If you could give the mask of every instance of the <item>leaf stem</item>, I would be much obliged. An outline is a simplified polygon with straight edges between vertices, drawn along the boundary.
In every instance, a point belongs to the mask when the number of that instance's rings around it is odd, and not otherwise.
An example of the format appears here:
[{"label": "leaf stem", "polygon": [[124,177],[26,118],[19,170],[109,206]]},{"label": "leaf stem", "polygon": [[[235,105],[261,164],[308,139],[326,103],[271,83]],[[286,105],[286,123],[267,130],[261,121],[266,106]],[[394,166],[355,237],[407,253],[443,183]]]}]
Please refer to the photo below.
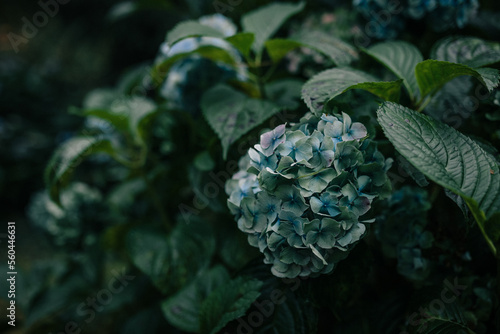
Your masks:
[{"label": "leaf stem", "polygon": [[256,67],[256,71],[257,75],[256,74],[257,83],[261,99],[266,99],[267,95],[265,91],[264,82],[266,81],[263,79],[262,72],[262,60],[263,52],[259,51],[256,55],[255,63]]},{"label": "leaf stem", "polygon": [[417,110],[418,112],[422,112],[425,107],[431,102],[432,98],[432,96],[424,96],[426,97],[422,97],[422,98],[417,104]]},{"label": "leaf stem", "polygon": [[484,212],[480,212],[480,215],[478,215],[477,208],[472,207],[469,201],[467,200],[466,199],[466,203],[475,219],[480,230],[483,235],[485,240],[492,252],[495,258],[500,259],[500,257],[498,256],[496,248],[494,244],[488,235],[484,227],[484,223],[486,220],[486,216],[485,218]]},{"label": "leaf stem", "polygon": [[140,153],[138,163],[133,169],[137,169],[141,177],[145,181],[147,191],[159,215],[161,220],[169,233],[172,229],[172,227],[169,220],[164,208],[161,203],[160,197],[158,195],[153,185],[150,181],[147,175],[146,170],[146,163],[148,156],[149,151],[147,146],[145,143],[141,143],[140,148]]},{"label": "leaf stem", "polygon": [[262,78],[263,83],[264,82],[267,82],[272,75],[275,71],[278,65],[278,61],[271,66],[271,67]]},{"label": "leaf stem", "polygon": [[434,184],[430,192],[429,202],[432,203],[434,203],[438,196],[440,192],[441,188],[439,185],[435,184]]}]

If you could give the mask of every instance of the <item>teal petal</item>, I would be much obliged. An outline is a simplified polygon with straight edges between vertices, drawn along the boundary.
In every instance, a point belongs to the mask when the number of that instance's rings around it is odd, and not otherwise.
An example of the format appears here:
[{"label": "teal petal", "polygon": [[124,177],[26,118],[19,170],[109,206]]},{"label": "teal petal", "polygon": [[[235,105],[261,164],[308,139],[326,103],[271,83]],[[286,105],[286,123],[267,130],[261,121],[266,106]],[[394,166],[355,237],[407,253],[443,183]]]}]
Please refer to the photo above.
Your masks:
[{"label": "teal petal", "polygon": [[293,165],[294,161],[291,157],[287,156],[283,156],[280,160],[278,166],[276,170],[279,172],[283,173],[287,173],[288,170],[293,169]]},{"label": "teal petal", "polygon": [[324,131],[324,135],[333,138],[331,139],[336,139],[339,141],[343,140],[342,139],[343,131],[344,126],[342,122],[338,121],[334,121],[333,123],[327,123],[325,126]]},{"label": "teal petal", "polygon": [[269,192],[273,192],[278,186],[282,184],[287,183],[287,181],[293,177],[293,176],[283,174],[276,172],[269,168],[265,168],[259,173],[258,177],[258,181],[261,188]]},{"label": "teal petal", "polygon": [[346,134],[349,130],[351,126],[352,122],[352,121],[349,115],[344,112],[342,112],[343,130],[343,134]]},{"label": "teal petal", "polygon": [[284,210],[282,210],[279,214],[279,219],[282,221],[288,221],[292,223],[295,231],[298,235],[303,235],[304,233],[304,225],[308,223],[308,220],[304,218],[299,217],[299,216],[292,212]]},{"label": "teal petal", "polygon": [[277,164],[278,160],[276,156],[276,155],[267,156],[256,150],[252,148],[250,148],[248,152],[251,162],[251,166],[254,167],[260,171],[261,170],[267,168],[274,169],[272,170],[276,169]]},{"label": "teal petal", "polygon": [[344,170],[355,167],[363,163],[363,155],[358,149],[359,146],[356,141],[351,141],[347,142],[342,142],[338,143],[336,149],[335,154],[334,167],[339,173]]},{"label": "teal petal", "polygon": [[[301,146],[308,138],[302,131],[296,130],[298,131],[291,131],[287,133],[286,137],[286,141],[278,146],[276,150],[281,156],[290,156],[295,159],[296,152],[299,150],[299,146]],[[307,154],[308,149],[309,148],[305,147],[301,149],[304,151],[300,154]],[[299,143],[298,143],[301,139],[305,140]],[[312,153],[312,147],[311,149],[311,155]]]},{"label": "teal petal", "polygon": [[336,120],[338,123],[339,119],[337,117],[330,115],[322,114],[324,115],[322,115],[317,127],[319,131],[324,132],[324,128],[325,128],[327,124],[333,124]]},{"label": "teal petal", "polygon": [[342,187],[341,192],[343,196],[347,197],[348,201],[353,201],[358,197],[358,193],[356,188],[350,183],[348,183]]},{"label": "teal petal", "polygon": [[353,243],[359,241],[362,236],[366,230],[366,228],[364,224],[356,224],[341,238],[337,239],[338,244],[343,247],[347,247],[348,245]]},{"label": "teal petal", "polygon": [[322,233],[329,234],[330,234],[334,237],[338,236],[341,230],[341,223],[333,219],[328,218],[324,218],[321,222],[321,229]]},{"label": "teal petal", "polygon": [[298,216],[301,216],[308,206],[306,204],[304,199],[297,188],[293,186],[281,186],[276,189],[275,194],[278,198],[282,200],[282,210],[288,211],[292,212]]},{"label": "teal petal", "polygon": [[275,149],[282,143],[285,142],[286,137],[285,132],[286,124],[282,124],[277,127],[271,131],[265,133],[261,135],[260,140],[260,147],[264,155],[269,156],[273,154]]},{"label": "teal petal", "polygon": [[339,206],[344,206],[351,210],[356,216],[361,216],[368,212],[371,206],[371,202],[367,197],[363,196],[359,196],[354,199],[355,200],[350,201],[347,197],[342,198],[339,202]]},{"label": "teal petal", "polygon": [[337,176],[337,172],[332,168],[326,168],[318,172],[314,172],[310,169],[306,168],[299,169],[298,178],[299,185],[304,188],[315,193],[322,192],[328,185],[331,180],[336,176]]},{"label": "teal petal", "polygon": [[334,247],[336,239],[335,238],[332,234],[326,233],[320,233],[317,241],[317,245],[322,248],[325,249],[329,249]]},{"label": "teal petal", "polygon": [[300,140],[296,143],[296,144],[290,155],[293,158],[298,162],[303,161],[307,162],[307,161],[313,157],[312,147],[310,143],[309,142],[309,138],[304,138]]},{"label": "teal petal", "polygon": [[260,213],[266,216],[268,222],[273,222],[276,220],[278,213],[281,209],[281,200],[273,196],[268,194],[265,190],[257,194],[258,209]]},{"label": "teal petal", "polygon": [[306,237],[305,239],[306,243],[306,246],[313,244],[317,242],[319,235],[320,225],[320,221],[319,219],[315,219],[305,224],[304,225],[304,233]]},{"label": "teal petal", "polygon": [[286,247],[282,249],[279,255],[279,258],[280,262],[287,264],[291,264],[294,263],[294,253],[297,250],[291,247]]},{"label": "teal petal", "polygon": [[313,212],[322,215],[326,215],[334,217],[341,213],[341,212],[337,205],[338,201],[336,197],[325,191],[319,198],[315,197],[310,197],[310,205]]},{"label": "teal petal", "polygon": [[358,140],[367,136],[367,130],[366,128],[363,124],[356,122],[351,125],[351,127],[344,134],[341,138],[345,141],[352,140]]},{"label": "teal petal", "polygon": [[273,233],[275,232],[271,233],[267,236],[267,243],[270,250],[273,251],[277,249],[278,247],[286,242],[286,238],[280,234],[278,233]]},{"label": "teal petal", "polygon": [[297,234],[296,229],[293,223],[288,221],[282,221],[278,229],[278,233],[287,239],[288,244],[293,247],[300,247],[304,246],[301,235]]},{"label": "teal petal", "polygon": [[242,217],[244,220],[243,224],[246,229],[253,232],[262,232],[267,226],[267,219],[265,215],[259,212],[256,199],[249,197],[245,197],[241,202],[242,213]]}]

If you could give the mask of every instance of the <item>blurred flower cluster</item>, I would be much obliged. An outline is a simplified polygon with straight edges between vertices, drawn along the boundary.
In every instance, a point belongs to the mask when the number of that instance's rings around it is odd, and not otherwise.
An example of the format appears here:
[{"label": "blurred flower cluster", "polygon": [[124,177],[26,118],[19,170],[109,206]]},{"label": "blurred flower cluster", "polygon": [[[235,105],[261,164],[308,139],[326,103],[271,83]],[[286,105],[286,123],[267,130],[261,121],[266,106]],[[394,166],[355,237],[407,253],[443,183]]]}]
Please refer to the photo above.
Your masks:
[{"label": "blurred flower cluster", "polygon": [[[204,36],[187,38],[171,45],[166,42],[161,44],[155,63],[158,64],[167,59],[182,55],[187,55],[173,64],[169,71],[168,75],[159,90],[160,96],[166,99],[169,108],[188,111],[195,114],[199,108],[197,101],[200,101],[202,94],[207,90],[217,84],[244,77],[245,70],[243,66],[236,68],[230,66],[224,62],[208,60],[195,52],[201,48],[210,48],[214,47],[226,51],[235,63],[242,64],[242,59],[238,52],[230,43],[218,38]],[[236,33],[237,27],[230,19],[220,14],[215,14],[201,17],[198,22],[219,31],[225,36],[230,36]]]},{"label": "blurred flower cluster", "polygon": [[50,199],[49,194],[45,190],[34,195],[28,210],[28,215],[33,224],[39,227],[51,238],[55,245],[65,247],[69,249],[75,249],[81,246],[93,244],[96,240],[96,236],[104,224],[105,220],[106,208],[102,201],[102,197],[99,191],[90,187],[83,183],[74,182],[61,192],[61,203],[59,204]]},{"label": "blurred flower cluster", "polygon": [[378,217],[380,223],[376,224],[375,231],[377,238],[381,241],[383,253],[390,258],[397,258],[398,264],[398,270],[401,275],[414,280],[420,280],[424,279],[428,276],[430,268],[430,262],[422,255],[422,250],[430,248],[433,244],[434,239],[431,232],[424,230],[427,224],[426,213],[432,207],[427,198],[427,192],[420,188],[406,186],[394,193],[385,203],[383,214]]},{"label": "blurred flower cluster", "polygon": [[353,0],[353,5],[366,19],[372,23],[369,25],[370,33],[375,37],[381,39],[391,39],[396,37],[406,27],[406,19],[417,20],[425,20],[429,22],[433,30],[438,31],[442,31],[455,28],[463,28],[477,13],[479,6],[478,0],[405,0],[401,2],[394,2],[386,0]]}]

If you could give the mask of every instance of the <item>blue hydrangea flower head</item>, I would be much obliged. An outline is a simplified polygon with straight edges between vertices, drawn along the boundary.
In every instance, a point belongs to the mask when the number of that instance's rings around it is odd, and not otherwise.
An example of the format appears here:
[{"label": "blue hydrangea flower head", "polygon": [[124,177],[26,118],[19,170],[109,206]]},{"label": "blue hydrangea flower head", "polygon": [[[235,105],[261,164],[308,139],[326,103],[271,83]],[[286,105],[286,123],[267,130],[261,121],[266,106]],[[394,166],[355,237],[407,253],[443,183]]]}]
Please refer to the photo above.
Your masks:
[{"label": "blue hydrangea flower head", "polygon": [[324,115],[320,118],[307,113],[300,123],[288,128],[283,124],[261,135],[260,140],[240,161],[240,170],[226,184],[226,192],[229,196],[228,207],[235,216],[239,230],[247,234],[249,244],[258,248],[264,255],[264,262],[272,265],[271,270],[274,275],[280,277],[313,276],[330,273],[338,262],[346,257],[355,244],[366,234],[366,225],[372,222],[366,215],[376,197],[386,196],[391,188],[386,173],[392,162],[384,159],[372,141],[367,138],[367,130],[363,124],[355,122],[346,114],[340,115]]}]

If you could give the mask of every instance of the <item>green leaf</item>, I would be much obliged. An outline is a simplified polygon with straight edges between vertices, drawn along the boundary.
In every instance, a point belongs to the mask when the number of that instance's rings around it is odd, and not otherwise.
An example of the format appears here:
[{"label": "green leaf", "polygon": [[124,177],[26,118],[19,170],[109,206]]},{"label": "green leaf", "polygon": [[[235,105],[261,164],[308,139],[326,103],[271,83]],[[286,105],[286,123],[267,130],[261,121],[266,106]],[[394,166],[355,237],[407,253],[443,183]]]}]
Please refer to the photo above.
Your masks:
[{"label": "green leaf", "polygon": [[131,134],[137,144],[143,143],[144,135],[143,122],[150,116],[157,111],[156,105],[150,100],[146,98],[138,96],[128,96],[116,93],[116,91],[99,89],[89,93],[84,102],[84,109],[79,114],[86,116],[90,116],[99,118],[108,122],[118,130],[127,132]]},{"label": "green leaf", "polygon": [[387,101],[399,101],[401,86],[403,80],[400,79],[395,81],[385,82],[367,82],[361,83],[351,86],[344,91],[355,89],[360,89],[365,90],[373,94],[382,98]]},{"label": "green leaf", "polygon": [[232,269],[240,269],[250,261],[260,255],[258,249],[249,245],[247,241],[247,236],[239,230],[229,228],[219,229],[218,235],[218,239],[220,247],[218,247],[218,254],[225,264]]},{"label": "green leaf", "polygon": [[352,61],[357,60],[359,56],[357,51],[353,46],[330,34],[320,31],[306,31],[304,32],[292,37],[292,40],[299,42],[303,45],[319,52],[330,58],[337,66],[349,65]]},{"label": "green leaf", "polygon": [[124,131],[128,130],[128,124],[127,119],[124,115],[115,113],[111,110],[107,109],[88,109],[86,110],[78,111],[78,115],[90,117],[95,117],[105,121],[109,123],[116,129],[120,131]]},{"label": "green leaf", "polygon": [[252,279],[239,277],[213,291],[203,303],[200,312],[200,317],[201,333],[205,334],[217,334],[227,323],[244,315],[251,305],[260,295],[259,291],[262,286],[262,282]]},{"label": "green leaf", "polygon": [[128,121],[120,111],[113,108],[113,104],[118,98],[119,94],[113,89],[95,89],[86,96],[83,102],[83,106],[82,110],[76,109],[71,112],[81,116],[86,116],[95,117],[107,121],[119,131],[125,131],[128,127]]},{"label": "green leaf", "polygon": [[154,285],[164,293],[176,291],[194,278],[199,271],[207,268],[215,251],[215,238],[209,224],[192,220],[190,224],[178,223],[170,235],[157,228],[142,226],[130,230],[126,237],[126,247],[133,263],[143,272],[149,276]]},{"label": "green leaf", "polygon": [[291,51],[302,46],[302,43],[289,39],[272,39],[265,42],[265,45],[267,52],[274,63],[277,63]]},{"label": "green leaf", "polygon": [[406,159],[431,180],[464,198],[485,238],[492,251],[496,254],[496,247],[485,229],[485,222],[500,210],[500,173],[498,163],[493,156],[483,150],[476,142],[447,125],[422,114],[394,103],[384,103],[377,112],[379,121],[386,135],[396,148]]},{"label": "green leaf", "polygon": [[246,32],[254,33],[255,39],[253,46],[254,51],[258,54],[261,54],[265,43],[270,37],[274,35],[286,20],[293,15],[301,11],[305,6],[305,2],[300,2],[296,4],[288,3],[273,3],[253,11],[243,16],[241,21],[243,29]]},{"label": "green leaf", "polygon": [[59,195],[62,185],[67,182],[68,178],[74,170],[84,159],[93,154],[102,153],[106,153],[115,157],[115,153],[109,140],[96,137],[85,137],[81,136],[72,138],[63,143],[54,153],[45,170],[45,181],[46,185],[49,190],[50,198],[57,203],[59,203]]},{"label": "green leaf", "polygon": [[226,85],[218,85],[205,93],[202,98],[201,105],[202,110],[205,117],[212,128],[221,140],[223,151],[223,156],[226,160],[228,150],[231,144],[235,142],[242,136],[280,110],[277,105],[269,101],[251,98],[241,93]]},{"label": "green leaf", "polygon": [[489,42],[475,37],[449,36],[438,41],[433,47],[431,51],[431,59],[463,64],[472,67],[479,67],[491,65],[500,62],[500,43]]},{"label": "green leaf", "polygon": [[[318,319],[317,311],[312,303],[305,298],[298,298],[294,292],[290,291],[282,285],[276,288],[270,290],[281,292],[281,296],[282,302],[278,304],[273,304],[274,308],[274,311],[269,322],[257,329],[256,334],[302,334],[317,333]],[[262,300],[261,305],[265,303]],[[266,300],[261,297],[260,299]]]},{"label": "green leaf", "polygon": [[124,101],[123,107],[126,111],[128,115],[129,123],[130,130],[137,143],[142,143],[145,137],[145,133],[144,126],[146,120],[153,115],[157,111],[157,107],[151,100],[141,97],[137,96],[133,96]]},{"label": "green leaf", "polygon": [[423,61],[423,56],[417,48],[411,44],[400,41],[389,41],[374,45],[367,49],[363,49],[363,51],[381,63],[394,73],[399,78],[404,80],[403,83],[406,88],[407,89],[411,99],[414,100],[418,95],[418,86],[415,74],[415,66],[419,63]]},{"label": "green leaf", "polygon": [[115,90],[111,89],[99,88],[92,91],[85,96],[83,103],[83,109],[99,109],[106,108],[111,105],[116,98],[117,95]]},{"label": "green leaf", "polygon": [[[309,282],[297,279],[291,280],[285,280],[278,278],[271,273],[269,269],[269,265],[265,265],[260,259],[256,259],[239,272],[242,275],[249,276],[263,282],[261,290],[261,295],[255,304],[262,305],[256,309],[264,315],[264,323],[260,326],[253,328],[255,334],[305,334],[318,333],[318,304],[307,296],[316,295],[313,291],[307,291],[304,295],[302,288],[308,289],[313,286],[300,286],[304,284],[315,283],[311,281]],[[253,314],[252,308],[245,317],[241,318],[242,322],[238,321],[238,323],[249,322],[250,315]],[[234,329],[229,333],[236,333],[238,328],[229,326],[228,329]],[[323,294],[325,290],[325,285],[320,285],[321,291]],[[330,284],[329,287],[336,286],[336,284]],[[321,301],[327,304],[322,298]],[[335,279],[330,281],[335,283]],[[352,301],[352,292],[350,298]],[[345,294],[349,294],[348,290]]]},{"label": "green leaf", "polygon": [[302,80],[294,79],[284,79],[280,80],[274,81],[265,86],[266,93],[268,98],[273,102],[279,106],[285,108],[289,109],[294,110],[298,108],[301,94],[301,90],[304,83]]},{"label": "green leaf", "polygon": [[[68,275],[63,279],[57,281],[50,285],[46,283],[44,289],[36,296],[36,300],[32,301],[29,306],[29,313],[24,321],[24,326],[35,329],[36,323],[40,323],[47,319],[62,313],[75,305],[77,301],[75,296],[86,291],[86,283],[84,278],[79,275],[74,274],[72,275]],[[4,270],[8,270],[6,266]]]},{"label": "green leaf", "polygon": [[350,68],[349,67],[329,69],[316,75],[304,84],[302,91],[302,98],[313,113],[321,113],[323,106],[330,101],[341,94],[351,89],[362,89],[374,94],[388,101],[398,101],[399,99],[401,80],[390,82],[380,82],[374,77],[367,73]]},{"label": "green leaf", "polygon": [[338,66],[348,65],[354,60],[358,59],[358,54],[355,48],[349,44],[333,36],[321,31],[306,31],[288,39],[276,39],[268,40],[265,44],[267,51],[273,62],[278,62],[289,52],[299,47],[308,47],[323,54],[332,60]]},{"label": "green leaf", "polygon": [[147,227],[141,227],[130,230],[126,238],[126,247],[133,263],[138,268],[144,273],[149,276],[152,282],[163,291],[168,291],[168,289],[162,289],[163,285],[168,283],[164,281],[169,270],[169,265],[168,260],[171,255],[171,247],[167,235],[158,229]]},{"label": "green leaf", "polygon": [[500,77],[498,70],[488,68],[474,69],[465,65],[443,61],[431,60],[426,60],[416,65],[415,73],[422,97],[429,95],[433,95],[442,88],[445,83],[457,77],[465,75],[472,76],[478,79],[490,92],[498,85]]},{"label": "green leaf", "polygon": [[162,302],[161,307],[166,318],[171,324],[180,329],[187,332],[200,333],[200,314],[204,300],[210,295],[210,293],[220,286],[225,287],[228,280],[229,282],[229,275],[226,269],[221,266],[217,266],[207,271],[203,272],[193,281],[173,296]]},{"label": "green leaf", "polygon": [[148,308],[143,308],[135,314],[128,316],[122,323],[122,328],[120,331],[121,334],[152,333],[156,333],[160,331],[163,324],[163,317],[160,310],[156,304]]},{"label": "green leaf", "polygon": [[192,20],[188,21],[185,21],[178,24],[171,30],[167,34],[166,38],[166,42],[171,45],[180,40],[185,38],[197,36],[206,36],[213,37],[224,38],[224,35],[218,30],[200,23],[197,21]]},{"label": "green leaf", "polygon": [[495,88],[498,87],[500,80],[500,74],[499,70],[492,68],[476,68],[475,70],[482,78],[483,79],[486,86],[490,92]]},{"label": "green leaf", "polygon": [[246,57],[248,57],[253,43],[255,38],[254,34],[252,33],[247,33],[243,32],[245,33],[239,33],[235,35],[226,38],[226,40],[230,43],[242,54]]},{"label": "green leaf", "polygon": [[475,332],[468,327],[465,314],[461,307],[455,302],[450,303],[443,303],[444,309],[439,312],[433,312],[428,310],[418,326],[415,333],[430,334],[455,334],[459,333],[470,334],[475,334]]}]

